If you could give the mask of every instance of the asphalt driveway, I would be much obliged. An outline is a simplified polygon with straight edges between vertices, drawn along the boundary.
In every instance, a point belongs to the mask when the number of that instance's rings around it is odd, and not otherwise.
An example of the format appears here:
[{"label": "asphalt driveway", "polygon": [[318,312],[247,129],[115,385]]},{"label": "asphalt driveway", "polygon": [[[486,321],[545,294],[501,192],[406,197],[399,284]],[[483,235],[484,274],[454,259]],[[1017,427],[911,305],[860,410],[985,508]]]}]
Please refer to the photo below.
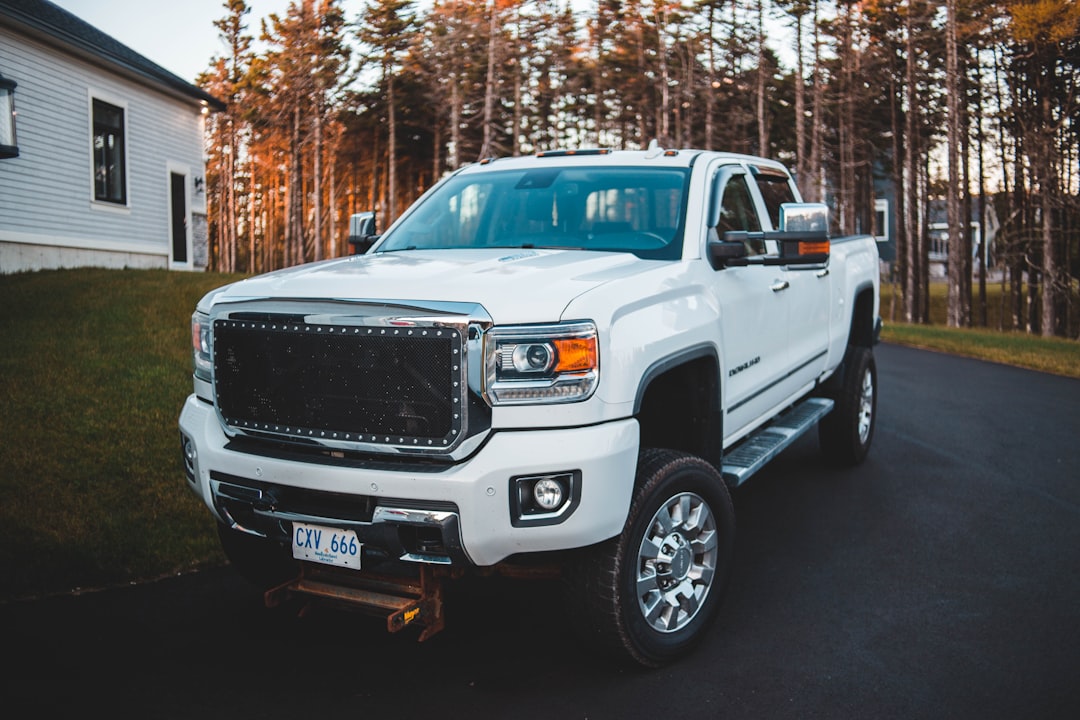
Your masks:
[{"label": "asphalt driveway", "polygon": [[734,576],[721,617],[700,651],[675,666],[651,672],[614,666],[577,645],[548,586],[485,579],[455,588],[448,601],[448,630],[423,644],[403,635],[387,635],[376,620],[324,609],[300,618],[263,609],[259,596],[225,568],[122,589],[0,606],[4,711],[10,717],[72,717],[86,713],[145,718],[663,718],[1080,718],[1080,381],[888,345],[876,348],[880,377],[879,423],[872,453],[862,468],[838,473],[821,465],[814,436],[802,439],[735,494],[738,535]]}]

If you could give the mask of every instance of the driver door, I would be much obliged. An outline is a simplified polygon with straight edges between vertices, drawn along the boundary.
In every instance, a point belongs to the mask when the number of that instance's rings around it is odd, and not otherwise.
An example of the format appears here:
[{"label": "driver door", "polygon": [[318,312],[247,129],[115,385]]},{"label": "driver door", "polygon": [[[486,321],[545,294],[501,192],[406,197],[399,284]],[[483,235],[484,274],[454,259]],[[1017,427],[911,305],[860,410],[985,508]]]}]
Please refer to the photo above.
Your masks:
[{"label": "driver door", "polygon": [[[752,264],[727,267],[715,271],[715,289],[721,313],[719,332],[722,356],[722,382],[725,411],[724,429],[726,446],[751,430],[757,419],[777,402],[777,387],[785,372],[787,312],[784,296],[774,290],[778,269]],[[746,168],[725,166],[717,174],[713,182],[723,185],[713,191],[721,198],[717,225],[707,230],[722,238],[726,231],[762,231],[758,205],[750,191]],[[776,250],[768,246],[771,241],[747,240],[747,254],[752,259]]]}]

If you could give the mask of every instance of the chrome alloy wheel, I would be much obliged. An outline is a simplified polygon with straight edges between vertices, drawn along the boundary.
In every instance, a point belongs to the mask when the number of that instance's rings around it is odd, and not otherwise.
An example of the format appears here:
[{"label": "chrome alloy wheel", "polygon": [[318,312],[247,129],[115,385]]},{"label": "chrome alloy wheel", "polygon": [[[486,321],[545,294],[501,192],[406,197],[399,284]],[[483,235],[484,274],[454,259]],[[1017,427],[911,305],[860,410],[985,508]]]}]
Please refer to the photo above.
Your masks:
[{"label": "chrome alloy wheel", "polygon": [[718,552],[716,523],[708,503],[696,493],[683,492],[669,499],[655,513],[638,550],[636,591],[639,608],[648,624],[656,631],[667,633],[678,631],[691,622],[704,603],[713,583]]},{"label": "chrome alloy wheel", "polygon": [[872,425],[874,405],[874,384],[871,370],[868,366],[864,372],[861,385],[861,389],[858,401],[858,431],[860,443],[865,445],[868,441]]}]

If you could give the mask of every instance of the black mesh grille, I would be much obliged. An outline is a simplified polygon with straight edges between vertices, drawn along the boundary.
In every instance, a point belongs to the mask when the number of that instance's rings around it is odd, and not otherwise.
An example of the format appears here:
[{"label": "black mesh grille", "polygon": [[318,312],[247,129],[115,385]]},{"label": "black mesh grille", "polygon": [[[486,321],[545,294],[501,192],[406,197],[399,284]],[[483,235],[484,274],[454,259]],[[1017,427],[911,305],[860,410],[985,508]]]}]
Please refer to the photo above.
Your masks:
[{"label": "black mesh grille", "polygon": [[427,447],[449,447],[457,439],[461,428],[461,336],[456,330],[444,328],[378,328],[286,322],[219,319],[214,324],[214,368],[216,401],[224,421],[234,428],[295,438]]}]

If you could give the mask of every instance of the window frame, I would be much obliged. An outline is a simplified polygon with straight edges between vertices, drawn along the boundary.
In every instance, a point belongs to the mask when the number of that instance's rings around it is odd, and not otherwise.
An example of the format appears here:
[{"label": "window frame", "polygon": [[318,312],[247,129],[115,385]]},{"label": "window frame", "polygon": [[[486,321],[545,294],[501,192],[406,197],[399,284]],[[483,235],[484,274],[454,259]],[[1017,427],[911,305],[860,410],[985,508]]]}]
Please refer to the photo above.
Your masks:
[{"label": "window frame", "polygon": [[[130,170],[128,137],[129,133],[129,110],[127,102],[109,94],[89,89],[88,94],[88,140],[90,160],[90,192],[91,206],[99,209],[114,210],[125,210],[130,208]],[[120,168],[117,179],[121,186],[119,200],[108,197],[108,193],[98,194],[98,154],[96,144],[99,123],[94,108],[99,104],[107,106],[120,112],[119,144]]]},{"label": "window frame", "polygon": [[[728,177],[720,191],[721,210],[720,219],[723,220],[723,208],[729,198],[729,190],[739,186],[747,204],[743,211],[750,213],[756,227],[738,228],[725,228],[725,230],[745,231],[753,233],[762,232],[764,229],[760,221],[759,211],[750,180],[749,174],[744,171],[734,173]],[[758,256],[771,254],[765,239],[749,239],[744,242],[748,256]],[[718,236],[722,239],[724,234],[720,230],[718,225],[715,229]]]},{"label": "window frame", "polygon": [[[775,168],[755,166],[753,173],[754,183],[762,199],[766,212],[764,216],[768,218],[773,230],[779,230],[779,224],[780,206],[785,203],[795,203],[800,202],[800,197],[790,175]],[[778,189],[782,186],[787,192],[787,196],[783,198],[777,197],[771,190]]]},{"label": "window frame", "polygon": [[0,97],[4,98],[0,104],[0,126],[3,130],[3,135],[7,136],[10,130],[10,138],[0,136],[3,140],[10,139],[10,144],[0,141],[0,159],[17,158],[19,154],[16,123],[15,92],[18,85],[14,80],[0,76]]}]

